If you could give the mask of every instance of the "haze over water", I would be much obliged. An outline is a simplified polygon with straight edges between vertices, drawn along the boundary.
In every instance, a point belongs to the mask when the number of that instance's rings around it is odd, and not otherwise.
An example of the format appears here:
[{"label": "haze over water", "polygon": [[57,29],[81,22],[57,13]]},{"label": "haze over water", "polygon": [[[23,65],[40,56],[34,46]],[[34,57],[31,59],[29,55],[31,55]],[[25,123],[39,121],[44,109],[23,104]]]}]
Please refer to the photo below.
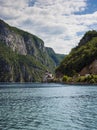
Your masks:
[{"label": "haze over water", "polygon": [[42,84],[36,83],[34,84],[1,84],[0,87],[0,130],[97,130],[97,86],[80,86],[56,84]]}]

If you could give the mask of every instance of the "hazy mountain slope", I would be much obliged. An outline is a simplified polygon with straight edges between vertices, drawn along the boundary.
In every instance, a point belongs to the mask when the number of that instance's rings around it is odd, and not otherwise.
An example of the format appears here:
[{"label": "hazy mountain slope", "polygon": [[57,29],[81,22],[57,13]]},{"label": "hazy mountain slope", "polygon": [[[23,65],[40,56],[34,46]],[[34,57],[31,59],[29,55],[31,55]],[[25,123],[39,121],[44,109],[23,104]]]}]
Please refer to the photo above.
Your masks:
[{"label": "hazy mountain slope", "polygon": [[49,55],[55,63],[56,66],[58,66],[64,58],[66,56],[63,54],[56,54],[52,48],[48,47],[46,47],[46,49]]}]

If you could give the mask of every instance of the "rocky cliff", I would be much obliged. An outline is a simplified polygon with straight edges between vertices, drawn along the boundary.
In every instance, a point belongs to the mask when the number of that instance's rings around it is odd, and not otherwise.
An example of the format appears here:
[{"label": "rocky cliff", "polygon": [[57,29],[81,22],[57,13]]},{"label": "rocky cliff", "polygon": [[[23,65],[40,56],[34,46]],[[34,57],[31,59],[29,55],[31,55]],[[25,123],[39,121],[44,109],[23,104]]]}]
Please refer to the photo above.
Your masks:
[{"label": "rocky cliff", "polygon": [[[5,23],[4,21],[0,20],[0,81],[3,82],[23,82],[27,81],[27,82],[41,81],[44,73],[47,70],[53,73],[56,66],[56,63],[48,53],[47,49],[44,45],[44,43],[41,39],[36,36],[29,33],[21,30],[14,27],[12,27]],[[54,53],[55,55],[55,52]]]}]

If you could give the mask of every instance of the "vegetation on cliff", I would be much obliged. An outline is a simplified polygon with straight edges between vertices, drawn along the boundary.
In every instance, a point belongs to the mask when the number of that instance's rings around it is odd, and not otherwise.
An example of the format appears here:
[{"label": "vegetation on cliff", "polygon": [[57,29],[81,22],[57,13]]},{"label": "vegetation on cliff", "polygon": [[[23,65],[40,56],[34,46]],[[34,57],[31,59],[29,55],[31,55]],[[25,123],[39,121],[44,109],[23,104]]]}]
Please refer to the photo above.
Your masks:
[{"label": "vegetation on cliff", "polygon": [[[66,74],[64,75],[72,76],[80,72],[85,66],[90,65],[96,58],[97,60],[97,32],[95,31],[91,31],[87,32],[83,38],[82,39],[82,40],[80,41],[83,41],[81,45],[81,43],[76,47],[71,50],[70,54],[66,56],[59,66],[56,70],[56,74],[59,73],[63,75]],[[85,42],[84,40],[85,38]],[[94,34],[96,35],[93,35]]]},{"label": "vegetation on cliff", "polygon": [[[54,70],[57,64],[53,58],[49,55],[50,53],[50,52],[48,53],[47,49],[44,45],[44,43],[41,39],[34,35],[19,29],[10,26],[4,22],[5,21],[0,20],[0,82],[28,82],[41,81],[46,70],[50,71],[50,72],[54,73]],[[54,56],[57,54],[53,51]],[[60,62],[59,59],[58,60],[56,56],[57,61]]]},{"label": "vegetation on cliff", "polygon": [[46,70],[47,69],[45,65],[41,64],[42,63],[36,60],[36,59],[29,55],[26,56],[24,55],[17,54],[11,50],[11,49],[4,45],[5,44],[0,43],[0,82],[5,82],[3,81],[10,82],[26,82],[41,81],[42,77],[42,76]]},{"label": "vegetation on cliff", "polygon": [[[85,74],[96,75],[97,73],[97,71],[95,71],[92,69],[94,66],[93,67],[93,62],[97,60],[97,32],[93,30],[94,31],[88,31],[83,37],[80,41],[78,45],[79,46],[77,46],[71,50],[70,54],[66,56],[62,62],[61,63],[56,70],[56,73],[57,77],[63,77],[65,74],[65,76],[72,77],[80,75],[80,72],[85,68],[87,68],[87,70],[84,74],[83,76],[85,76]],[[85,77],[81,77],[79,78],[77,79],[79,80],[75,80],[80,82],[82,78],[83,79],[85,80],[82,80],[87,82],[87,78]],[[97,82],[97,80],[92,75],[90,83],[91,82],[92,82],[93,79],[95,81],[93,82]],[[97,65],[96,65],[95,66],[95,70],[97,70]],[[68,78],[64,77],[66,78],[63,78],[63,80],[65,79],[68,80]],[[88,78],[90,78],[89,76]],[[95,63],[96,64],[96,61]]]}]

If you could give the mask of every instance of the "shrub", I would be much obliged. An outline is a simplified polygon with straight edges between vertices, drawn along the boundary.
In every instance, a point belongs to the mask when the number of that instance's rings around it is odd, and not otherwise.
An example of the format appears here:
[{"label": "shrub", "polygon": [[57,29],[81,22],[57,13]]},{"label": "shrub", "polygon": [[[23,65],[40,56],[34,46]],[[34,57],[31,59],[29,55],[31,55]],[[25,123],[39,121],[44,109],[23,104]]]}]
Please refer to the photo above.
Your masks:
[{"label": "shrub", "polygon": [[85,77],[87,76],[81,76],[77,78],[76,82],[91,83],[97,83],[97,75],[88,75],[90,76]]},{"label": "shrub", "polygon": [[62,79],[63,82],[71,82],[72,80],[72,78],[67,76],[68,75],[64,75]]}]

